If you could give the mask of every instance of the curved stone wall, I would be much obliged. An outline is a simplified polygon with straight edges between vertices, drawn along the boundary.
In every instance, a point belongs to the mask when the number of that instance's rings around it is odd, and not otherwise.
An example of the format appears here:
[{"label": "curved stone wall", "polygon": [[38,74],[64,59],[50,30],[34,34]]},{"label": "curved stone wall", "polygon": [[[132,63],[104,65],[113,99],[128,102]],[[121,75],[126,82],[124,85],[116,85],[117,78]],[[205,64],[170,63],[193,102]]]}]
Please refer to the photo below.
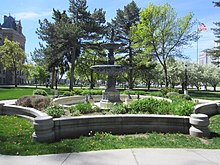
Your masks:
[{"label": "curved stone wall", "polygon": [[13,105],[0,104],[0,115],[14,115],[22,117],[26,119],[28,119],[28,120],[33,122],[35,117],[45,116],[49,116],[47,114],[37,110],[33,108],[19,106]]},{"label": "curved stone wall", "polygon": [[220,102],[210,102],[212,103],[208,103],[196,105],[194,110],[196,114],[205,114],[209,116],[207,117],[209,117],[220,114]]}]

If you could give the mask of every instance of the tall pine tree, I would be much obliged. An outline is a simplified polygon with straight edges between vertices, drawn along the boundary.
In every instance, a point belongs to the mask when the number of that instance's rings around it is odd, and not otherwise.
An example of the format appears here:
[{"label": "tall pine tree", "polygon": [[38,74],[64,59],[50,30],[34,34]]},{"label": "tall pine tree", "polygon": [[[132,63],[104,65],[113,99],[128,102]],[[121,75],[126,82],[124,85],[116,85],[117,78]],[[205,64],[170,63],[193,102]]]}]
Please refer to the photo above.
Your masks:
[{"label": "tall pine tree", "polygon": [[133,74],[133,61],[134,51],[131,46],[132,45],[132,41],[130,37],[130,31],[131,27],[135,25],[139,20],[139,16],[140,8],[139,9],[134,1],[131,2],[131,3],[126,6],[125,5],[123,10],[119,9],[117,10],[117,14],[115,18],[111,21],[113,22],[111,23],[115,31],[115,41],[121,42],[124,45],[120,51],[126,56],[128,56],[127,64],[129,67],[128,76],[127,78],[129,86],[129,90],[133,88],[134,81]]}]

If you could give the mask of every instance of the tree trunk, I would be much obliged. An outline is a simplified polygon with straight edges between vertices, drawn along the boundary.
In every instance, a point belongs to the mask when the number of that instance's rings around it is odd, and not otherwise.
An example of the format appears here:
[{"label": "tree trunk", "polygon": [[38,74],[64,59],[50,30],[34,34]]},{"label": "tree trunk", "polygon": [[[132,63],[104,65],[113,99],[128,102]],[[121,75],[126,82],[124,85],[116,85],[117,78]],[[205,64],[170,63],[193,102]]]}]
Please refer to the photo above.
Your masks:
[{"label": "tree trunk", "polygon": [[147,88],[149,92],[151,84],[150,80],[149,79],[147,85],[148,88]]},{"label": "tree trunk", "polygon": [[91,72],[90,79],[91,77],[90,85],[90,89],[94,89],[94,85],[95,87],[94,82],[93,69]]},{"label": "tree trunk", "polygon": [[15,87],[17,87],[17,69],[15,67],[14,75]]},{"label": "tree trunk", "polygon": [[133,80],[133,63],[132,65],[133,59],[132,50],[131,45],[131,41],[129,41],[129,68],[128,81],[129,89],[133,89],[134,85]]},{"label": "tree trunk", "polygon": [[164,70],[165,82],[165,87],[167,88],[169,85],[168,80],[168,76],[166,64],[163,65]]},{"label": "tree trunk", "polygon": [[50,88],[53,89],[54,89],[54,85],[55,77],[55,68],[53,66],[52,70],[52,74],[51,77],[52,75],[51,80]]},{"label": "tree trunk", "polygon": [[74,79],[74,75],[75,61],[75,55],[76,51],[75,53],[76,50],[74,46],[71,52],[71,66],[70,79],[70,83],[69,90],[72,91],[73,89]]},{"label": "tree trunk", "polygon": [[213,86],[214,91],[216,91],[216,86],[217,85]]}]

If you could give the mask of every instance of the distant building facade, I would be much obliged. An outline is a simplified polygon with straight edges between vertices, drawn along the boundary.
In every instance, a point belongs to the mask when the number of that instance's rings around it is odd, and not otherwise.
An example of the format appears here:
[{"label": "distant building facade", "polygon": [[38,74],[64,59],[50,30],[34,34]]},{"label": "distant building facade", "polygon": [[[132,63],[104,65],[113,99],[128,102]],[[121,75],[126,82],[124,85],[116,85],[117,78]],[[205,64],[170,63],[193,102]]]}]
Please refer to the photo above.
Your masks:
[{"label": "distant building facade", "polygon": [[210,56],[209,57],[205,51],[203,51],[199,53],[199,64],[205,65],[210,64],[211,64],[212,60]]},{"label": "distant building facade", "polygon": [[[5,37],[12,41],[16,41],[19,42],[22,49],[25,50],[25,44],[26,40],[24,34],[23,36],[21,23],[20,19],[19,21],[15,20],[16,19],[11,16],[4,16],[4,20],[3,24],[0,24],[0,45],[3,45]],[[13,72],[9,70],[4,70],[4,69],[1,63],[0,64],[0,84],[6,84],[4,85],[14,84],[15,81],[14,78]],[[20,84],[24,84],[26,80],[25,77],[22,72],[19,72],[17,78],[17,83]]]}]

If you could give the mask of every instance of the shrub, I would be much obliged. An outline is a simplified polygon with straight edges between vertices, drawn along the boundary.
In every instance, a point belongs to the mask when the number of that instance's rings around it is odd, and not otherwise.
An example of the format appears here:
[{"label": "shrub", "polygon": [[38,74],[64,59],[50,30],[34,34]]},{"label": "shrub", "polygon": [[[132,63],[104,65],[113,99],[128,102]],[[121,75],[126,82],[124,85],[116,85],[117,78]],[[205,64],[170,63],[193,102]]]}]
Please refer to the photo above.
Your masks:
[{"label": "shrub", "polygon": [[152,92],[148,95],[152,96],[163,97],[162,93],[159,91],[155,92]]},{"label": "shrub", "polygon": [[192,100],[192,98],[187,94],[180,94],[180,97],[183,99],[188,100]]},{"label": "shrub", "polygon": [[83,90],[81,93],[81,95],[85,95],[89,94],[94,95],[102,95],[102,90]]},{"label": "shrub", "polygon": [[167,93],[172,92],[177,92],[178,94],[178,89],[174,88],[163,88],[159,91],[161,92],[163,96],[166,96]]},{"label": "shrub", "polygon": [[40,95],[47,96],[48,95],[46,91],[41,89],[37,89],[33,91],[33,95]]},{"label": "shrub", "polygon": [[131,108],[129,112],[130,113],[135,113],[133,114],[139,113],[156,114],[168,114],[169,110],[169,107],[171,103],[165,100],[159,100],[151,98],[148,98],[144,99],[140,99],[135,101],[131,103],[130,104],[130,108]]},{"label": "shrub", "polygon": [[139,94],[140,95],[144,95],[147,93],[145,91],[135,90],[126,90],[122,93],[126,94],[135,95]]},{"label": "shrub", "polygon": [[42,110],[49,106],[51,102],[51,99],[49,97],[38,95],[34,95],[30,96],[24,96],[20,98],[16,101],[16,105],[27,107],[31,107],[39,110]]},{"label": "shrub", "polygon": [[128,110],[128,108],[124,105],[120,103],[116,103],[118,104],[114,104],[110,109],[110,112],[114,114],[126,114]]},{"label": "shrub", "polygon": [[172,106],[170,108],[170,113],[174,115],[188,116],[192,114],[194,110],[195,103],[194,103],[191,101],[184,100],[182,99],[178,99],[180,100],[173,101]]},{"label": "shrub", "polygon": [[72,92],[68,91],[65,91],[63,94],[63,96],[72,96],[73,95]]},{"label": "shrub", "polygon": [[64,109],[62,106],[56,105],[55,105],[48,107],[46,110],[47,114],[53,117],[54,118],[58,118],[65,114]]},{"label": "shrub", "polygon": [[166,95],[166,97],[172,100],[175,99],[180,98],[180,94],[176,92],[168,92]]},{"label": "shrub", "polygon": [[81,94],[83,90],[83,89],[76,88],[76,90],[75,88],[72,92],[72,95],[81,95]]},{"label": "shrub", "polygon": [[72,114],[73,113],[78,110],[81,114],[86,114],[94,112],[94,110],[92,108],[91,104],[87,103],[79,103],[75,105],[74,105],[70,107],[69,106],[69,110]]}]

